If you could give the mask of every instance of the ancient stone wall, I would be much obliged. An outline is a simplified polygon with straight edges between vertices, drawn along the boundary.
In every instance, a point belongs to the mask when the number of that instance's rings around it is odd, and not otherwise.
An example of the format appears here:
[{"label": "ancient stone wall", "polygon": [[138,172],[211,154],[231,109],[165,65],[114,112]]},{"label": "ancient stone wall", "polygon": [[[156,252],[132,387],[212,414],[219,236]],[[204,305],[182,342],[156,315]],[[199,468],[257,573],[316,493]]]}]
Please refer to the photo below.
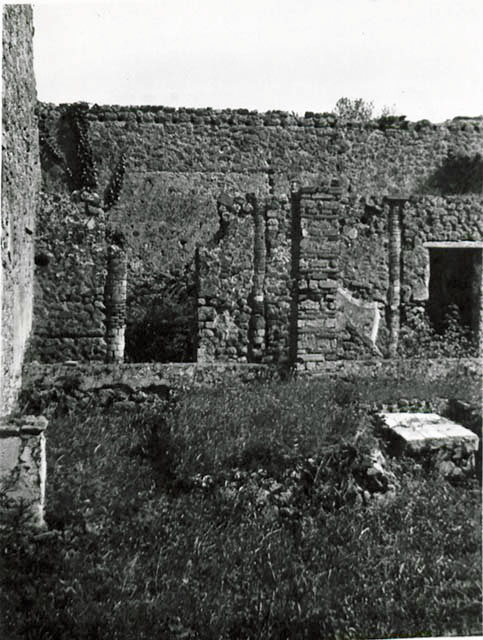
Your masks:
[{"label": "ancient stone wall", "polygon": [[223,193],[218,202],[219,227],[208,246],[197,251],[196,284],[198,299],[197,321],[198,327],[197,361],[231,360],[268,363],[289,364],[290,341],[292,314],[292,224],[291,203],[286,196],[261,199],[249,194],[246,198],[231,197]]},{"label": "ancient stone wall", "polygon": [[36,216],[40,183],[40,169],[37,120],[35,115],[36,97],[32,47],[33,25],[32,8],[28,5],[7,5],[3,8],[2,115],[2,169],[0,259],[0,519],[8,518],[8,513],[15,505],[19,508],[14,514],[23,525],[43,526],[46,467],[45,440],[44,432],[47,422],[43,417],[19,416],[22,406],[18,401],[24,355],[31,329],[34,273],[34,243]]},{"label": "ancient stone wall", "polygon": [[27,5],[6,5],[3,14],[3,50],[2,173],[1,215],[0,315],[0,416],[9,413],[14,407],[20,381],[21,367],[32,320],[33,266],[34,254],[35,220],[40,182],[38,131],[34,109],[36,105],[36,90],[33,68],[32,36],[33,32],[31,7]]},{"label": "ancient stone wall", "polygon": [[481,242],[483,235],[483,198],[475,196],[427,197],[412,196],[409,200],[402,222],[403,244],[403,277],[406,287],[402,293],[402,302],[408,304],[427,299],[427,288],[428,250],[425,243],[438,242],[446,243]]},{"label": "ancient stone wall", "polygon": [[[207,363],[140,363],[110,364],[92,363],[50,364],[32,363],[26,367],[25,395],[32,413],[44,412],[48,415],[54,412],[81,410],[98,406],[111,410],[140,409],[144,403],[164,402],[181,392],[186,392],[195,387],[207,387],[253,383],[280,379],[280,370],[270,365],[229,362]],[[478,359],[446,359],[426,360],[419,359],[331,361],[315,375],[332,379],[372,381],[385,390],[383,404],[374,408],[389,410],[432,410],[441,411],[446,409],[455,379],[467,381],[471,387],[482,376]],[[421,381],[421,391],[416,398],[403,398],[390,386],[394,381]],[[300,375],[311,375],[311,370],[300,370]],[[414,382],[410,386],[414,389]]]},{"label": "ancient stone wall", "polygon": [[105,357],[106,347],[105,340],[106,326],[104,297],[107,263],[107,253],[105,217],[97,199],[88,193],[75,194],[74,198],[67,195],[50,195],[43,193],[38,223],[35,256],[35,318],[32,342],[29,357],[45,362],[60,362],[68,360],[99,360]]},{"label": "ancient stone wall", "polygon": [[[457,119],[440,125],[409,123],[397,118],[340,126],[333,114],[310,114],[300,117],[281,112],[256,113],[245,110],[173,109],[162,107],[93,107],[87,109],[88,135],[102,190],[108,183],[122,153],[126,158],[126,171],[120,200],[109,213],[112,224],[124,232],[128,252],[126,358],[135,360],[141,352],[141,359],[190,359],[189,335],[192,326],[191,303],[184,306],[177,300],[193,294],[195,247],[207,245],[218,229],[216,200],[220,193],[238,194],[255,193],[259,201],[287,199],[293,177],[303,184],[317,184],[328,176],[343,176],[345,191],[354,204],[347,208],[346,230],[342,229],[342,254],[359,254],[371,281],[351,276],[351,295],[368,301],[385,298],[385,286],[380,259],[384,253],[383,238],[375,254],[364,250],[371,242],[366,233],[369,228],[382,236],[386,222],[377,213],[383,195],[396,191],[439,194],[445,192],[445,177],[456,171],[465,174],[465,161],[473,166],[483,152],[482,119]],[[47,192],[69,191],[65,168],[75,155],[69,131],[68,106],[41,106],[43,185]],[[276,346],[279,334],[282,345],[289,339],[282,326],[290,312],[271,303],[267,286],[285,296],[286,288],[271,278],[272,267],[286,273],[286,244],[282,242],[285,211],[280,222],[274,214],[267,240],[266,297],[264,358],[283,359],[286,346]],[[464,188],[480,192],[483,186],[477,179],[466,185],[451,181],[453,191]],[[162,333],[174,348],[148,350]],[[362,233],[351,239],[351,218],[359,217]],[[153,321],[157,318],[173,317],[170,325]],[[146,333],[153,333],[148,345],[141,344]],[[273,250],[270,256],[269,238],[273,236]],[[176,329],[175,315],[181,318]],[[361,343],[358,354],[367,348]],[[280,211],[277,203],[272,211]]]},{"label": "ancient stone wall", "polygon": [[482,327],[483,303],[481,292],[482,282],[483,219],[483,198],[475,196],[427,197],[411,197],[404,210],[401,226],[402,230],[401,281],[401,322],[404,326],[406,340],[417,339],[422,316],[426,313],[431,312],[430,279],[437,276],[437,266],[433,264],[435,273],[431,273],[430,264],[430,252],[437,247],[444,264],[445,255],[450,251],[460,254],[465,250],[473,253],[473,269],[467,269],[462,265],[465,274],[459,277],[458,288],[460,293],[454,296],[454,303],[459,303],[464,315],[464,307],[471,306],[472,319],[461,318],[471,324],[473,333],[478,341],[481,353],[483,331]]},{"label": "ancient stone wall", "polygon": [[[448,159],[460,153],[468,157],[483,151],[482,120],[461,118],[437,126],[426,121],[411,123],[399,118],[385,118],[365,123],[338,124],[334,114],[306,113],[304,117],[277,111],[261,113],[246,110],[178,109],[163,107],[94,106],[89,110],[90,134],[96,159],[100,164],[100,182],[105,183],[120,151],[128,151],[130,171],[138,177],[163,174],[164,182],[170,183],[170,174],[209,174],[217,189],[224,180],[227,187],[238,184],[240,191],[254,191],[261,185],[256,176],[263,175],[268,183],[279,191],[288,192],[290,178],[295,175],[305,182],[330,174],[343,173],[347,178],[353,192],[378,194],[390,190],[419,191],[429,183],[434,187],[435,174],[448,164]],[[47,130],[62,144],[59,120],[66,108],[44,105],[41,113]],[[45,177],[47,189],[59,189],[59,177],[49,170]]]},{"label": "ancient stone wall", "polygon": [[263,362],[287,365],[290,361],[292,348],[291,341],[292,334],[291,329],[292,320],[295,315],[293,289],[295,263],[299,260],[297,259],[298,238],[293,238],[297,231],[296,222],[293,217],[292,203],[289,195],[271,196],[267,201],[264,208],[265,222],[265,237],[266,253],[264,287],[264,295],[266,342],[265,352],[263,358]]},{"label": "ancient stone wall", "polygon": [[[298,363],[299,367],[314,370],[332,360],[353,360],[388,357],[391,348],[401,355],[411,342],[417,353],[423,318],[427,316],[429,300],[429,268],[431,245],[470,249],[481,252],[483,202],[478,196],[414,196],[407,198],[349,197],[333,182],[332,187],[306,188],[294,196],[290,208],[286,199],[271,198],[257,205],[265,218],[260,230],[265,249],[263,262],[264,274],[258,274],[262,287],[260,291],[263,308],[257,311],[253,296],[256,267],[256,247],[253,216],[246,219],[246,226],[233,224],[227,238],[203,252],[203,263],[198,273],[198,291],[209,291],[209,297],[202,297],[199,312],[200,336],[217,343],[211,350],[211,359],[220,358],[230,343],[230,359],[253,361],[253,334],[248,330],[254,317],[265,333],[259,361],[270,363]],[[391,283],[389,221],[390,214],[398,217],[398,246],[396,282]],[[229,339],[227,329],[214,332],[214,317],[221,318],[234,329]],[[476,291],[473,302],[475,316],[481,324],[481,294]],[[475,276],[474,285],[481,287],[481,272]],[[402,351],[397,349],[400,331],[403,337]],[[392,292],[397,289],[398,296],[392,303]],[[230,311],[236,308],[244,309],[243,313]],[[425,356],[444,355],[436,351]]]},{"label": "ancient stone wall", "polygon": [[197,362],[212,362],[218,360],[234,360],[247,363],[249,348],[249,329],[252,312],[251,297],[254,279],[254,223],[252,207],[244,200],[238,201],[224,198],[219,203],[220,228],[212,243],[207,248],[199,250],[197,258],[198,304],[198,333]]}]

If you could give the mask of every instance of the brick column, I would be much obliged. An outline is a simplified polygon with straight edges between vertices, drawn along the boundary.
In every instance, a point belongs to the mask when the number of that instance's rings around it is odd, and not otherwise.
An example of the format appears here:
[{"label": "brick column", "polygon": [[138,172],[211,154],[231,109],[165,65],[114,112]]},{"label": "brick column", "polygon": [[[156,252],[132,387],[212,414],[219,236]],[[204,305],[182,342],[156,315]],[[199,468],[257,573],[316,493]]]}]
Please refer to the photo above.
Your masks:
[{"label": "brick column", "polygon": [[342,191],[337,180],[333,180],[325,193],[319,193],[309,189],[302,189],[300,195],[300,247],[298,277],[297,342],[297,368],[302,371],[315,369],[326,361],[337,359],[336,297],[338,285],[338,264],[340,249],[338,216]]},{"label": "brick column", "polygon": [[126,299],[127,285],[127,258],[125,250],[117,245],[111,244],[108,248],[107,276],[105,290],[106,332],[106,362],[122,362],[124,358],[125,338]]},{"label": "brick column", "polygon": [[388,353],[389,357],[396,357],[398,347],[400,327],[400,308],[401,274],[401,227],[402,211],[404,203],[407,198],[399,196],[385,198],[389,205],[388,218],[389,242],[389,288],[388,292],[389,324],[389,342]]}]

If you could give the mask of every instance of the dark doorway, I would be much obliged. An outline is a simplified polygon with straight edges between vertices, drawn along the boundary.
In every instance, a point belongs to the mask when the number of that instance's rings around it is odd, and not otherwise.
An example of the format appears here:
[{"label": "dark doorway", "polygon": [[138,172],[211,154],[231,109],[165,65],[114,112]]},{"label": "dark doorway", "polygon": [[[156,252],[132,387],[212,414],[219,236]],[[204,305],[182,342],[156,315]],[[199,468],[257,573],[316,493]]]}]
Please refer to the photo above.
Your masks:
[{"label": "dark doorway", "polygon": [[459,317],[462,329],[471,333],[472,337],[476,340],[479,335],[481,319],[481,293],[482,249],[476,248],[456,247],[429,248],[430,264],[429,299],[428,309],[430,320],[436,332],[443,333],[447,328],[449,320],[456,313]]}]

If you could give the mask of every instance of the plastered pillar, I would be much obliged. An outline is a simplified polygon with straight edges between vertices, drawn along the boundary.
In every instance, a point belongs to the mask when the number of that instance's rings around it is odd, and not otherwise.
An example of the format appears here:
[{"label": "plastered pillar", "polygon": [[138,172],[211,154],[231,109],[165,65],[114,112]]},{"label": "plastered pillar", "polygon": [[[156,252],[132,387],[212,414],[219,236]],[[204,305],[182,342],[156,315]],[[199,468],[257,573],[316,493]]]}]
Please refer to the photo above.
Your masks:
[{"label": "plastered pillar", "polygon": [[108,249],[108,270],[105,289],[106,333],[106,362],[122,362],[124,358],[125,338],[126,299],[127,291],[127,257],[124,249],[112,243]]},{"label": "plastered pillar", "polygon": [[24,416],[20,418],[0,418],[0,489],[2,498],[0,512],[0,519],[4,520],[11,509],[20,508],[24,519],[23,524],[31,525],[35,527],[44,527],[45,486],[46,482],[46,444],[44,432],[48,422],[44,417]]}]

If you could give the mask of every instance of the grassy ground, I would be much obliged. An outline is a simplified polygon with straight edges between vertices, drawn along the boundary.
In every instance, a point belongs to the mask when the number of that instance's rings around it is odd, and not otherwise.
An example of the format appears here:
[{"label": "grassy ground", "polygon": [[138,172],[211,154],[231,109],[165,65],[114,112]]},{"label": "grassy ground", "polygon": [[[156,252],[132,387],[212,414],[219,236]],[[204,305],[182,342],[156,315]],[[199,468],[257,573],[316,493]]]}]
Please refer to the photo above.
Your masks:
[{"label": "grassy ground", "polygon": [[389,476],[394,487],[380,499],[367,497],[378,487],[368,485],[363,495],[358,489],[372,445],[371,418],[364,406],[386,387],[340,384],[336,387],[316,381],[192,392],[167,411],[146,411],[140,414],[97,414],[57,417],[48,427],[48,523],[59,533],[30,537],[14,526],[2,535],[2,639],[52,639],[259,638],[383,638],[407,636],[469,635],[481,633],[481,532],[479,487],[474,480],[454,487],[410,460],[392,461]]}]

